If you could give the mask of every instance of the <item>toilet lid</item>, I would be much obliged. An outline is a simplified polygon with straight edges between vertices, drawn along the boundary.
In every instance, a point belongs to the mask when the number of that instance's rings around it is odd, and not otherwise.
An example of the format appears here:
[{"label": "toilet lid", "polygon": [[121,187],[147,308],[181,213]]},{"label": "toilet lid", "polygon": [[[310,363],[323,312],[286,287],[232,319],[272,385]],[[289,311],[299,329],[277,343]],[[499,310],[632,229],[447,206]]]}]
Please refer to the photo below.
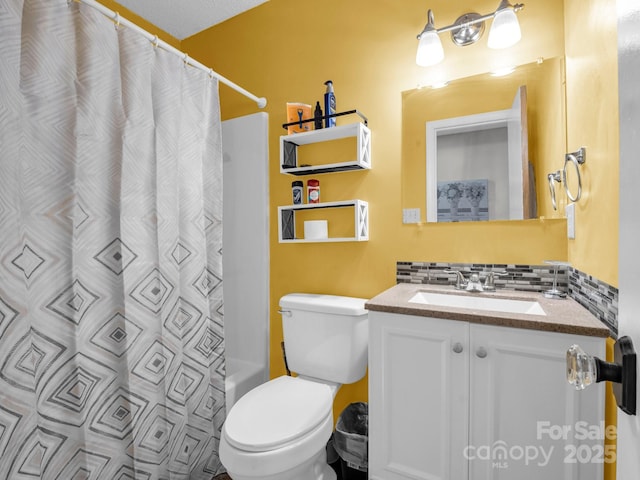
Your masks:
[{"label": "toilet lid", "polygon": [[332,411],[333,396],[329,386],[321,383],[287,376],[281,376],[257,387],[246,394],[231,408],[224,425],[225,435],[230,444],[240,449],[248,451],[265,451],[274,449],[308,433],[322,423]]}]

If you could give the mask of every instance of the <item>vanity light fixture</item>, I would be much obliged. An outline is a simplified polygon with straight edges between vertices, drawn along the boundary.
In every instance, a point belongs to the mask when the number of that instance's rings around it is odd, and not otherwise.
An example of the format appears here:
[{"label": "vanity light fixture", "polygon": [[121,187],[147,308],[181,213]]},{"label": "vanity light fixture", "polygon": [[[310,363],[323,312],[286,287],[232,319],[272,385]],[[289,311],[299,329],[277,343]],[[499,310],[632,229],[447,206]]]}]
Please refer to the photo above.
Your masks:
[{"label": "vanity light fixture", "polygon": [[428,20],[423,30],[417,37],[419,41],[416,57],[416,63],[420,66],[433,66],[444,59],[444,53],[439,35],[440,33],[451,32],[451,39],[456,45],[461,46],[471,45],[480,39],[485,29],[485,21],[494,18],[489,34],[488,47],[494,49],[507,48],[517,43],[521,37],[521,33],[518,21],[515,14],[524,8],[524,4],[510,4],[508,0],[502,0],[495,12],[485,15],[481,15],[477,13],[467,13],[459,17],[454,24],[439,29],[435,28],[433,11],[428,9]]},{"label": "vanity light fixture", "polygon": [[444,59],[444,53],[442,44],[439,38],[438,33],[434,26],[434,16],[432,10],[428,9],[428,21],[423,30],[418,36],[419,42],[416,58],[416,63],[420,66],[429,66],[434,65],[440,62]]}]

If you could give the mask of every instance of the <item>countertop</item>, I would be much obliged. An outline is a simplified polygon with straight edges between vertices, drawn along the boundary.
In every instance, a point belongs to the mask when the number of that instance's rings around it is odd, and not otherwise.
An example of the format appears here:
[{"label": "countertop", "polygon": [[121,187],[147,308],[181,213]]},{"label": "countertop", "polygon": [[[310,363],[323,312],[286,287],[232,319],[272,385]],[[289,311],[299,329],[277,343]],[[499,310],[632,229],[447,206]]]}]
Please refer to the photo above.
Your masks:
[{"label": "countertop", "polygon": [[[469,292],[458,290],[451,286],[400,283],[390,288],[366,302],[365,308],[371,311],[376,311],[438,318],[484,324],[599,337],[608,337],[610,333],[609,329],[586,309],[572,299],[548,299],[542,293],[507,290],[499,290],[495,292]],[[537,301],[547,315],[538,315],[477,310],[412,303],[407,301],[419,292],[430,292],[443,294],[487,296],[506,299]]]}]

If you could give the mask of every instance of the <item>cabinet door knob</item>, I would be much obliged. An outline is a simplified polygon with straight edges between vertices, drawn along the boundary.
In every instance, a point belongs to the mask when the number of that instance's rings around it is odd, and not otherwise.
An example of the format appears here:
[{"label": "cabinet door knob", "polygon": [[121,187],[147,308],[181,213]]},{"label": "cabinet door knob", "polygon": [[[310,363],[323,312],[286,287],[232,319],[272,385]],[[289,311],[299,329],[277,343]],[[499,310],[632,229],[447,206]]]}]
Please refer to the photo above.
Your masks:
[{"label": "cabinet door knob", "polygon": [[477,357],[481,358],[485,358],[487,355],[487,350],[483,347],[479,347],[476,352]]},{"label": "cabinet door knob", "polygon": [[463,345],[459,342],[458,342],[453,345],[453,351],[456,353],[461,353],[463,350]]}]

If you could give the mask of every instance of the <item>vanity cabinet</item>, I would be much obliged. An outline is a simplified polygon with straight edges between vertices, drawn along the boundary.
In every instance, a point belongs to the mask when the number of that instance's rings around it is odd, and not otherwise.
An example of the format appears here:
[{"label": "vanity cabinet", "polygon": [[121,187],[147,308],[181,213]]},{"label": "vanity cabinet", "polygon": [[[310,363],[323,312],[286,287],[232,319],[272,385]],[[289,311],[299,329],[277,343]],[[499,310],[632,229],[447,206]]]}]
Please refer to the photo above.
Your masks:
[{"label": "vanity cabinet", "polygon": [[462,480],[553,479],[602,478],[604,461],[611,459],[612,452],[604,452],[604,388],[601,384],[577,393],[566,381],[565,353],[570,344],[577,343],[593,355],[605,358],[605,338],[514,328],[370,310],[369,379],[369,479],[374,480]]}]

